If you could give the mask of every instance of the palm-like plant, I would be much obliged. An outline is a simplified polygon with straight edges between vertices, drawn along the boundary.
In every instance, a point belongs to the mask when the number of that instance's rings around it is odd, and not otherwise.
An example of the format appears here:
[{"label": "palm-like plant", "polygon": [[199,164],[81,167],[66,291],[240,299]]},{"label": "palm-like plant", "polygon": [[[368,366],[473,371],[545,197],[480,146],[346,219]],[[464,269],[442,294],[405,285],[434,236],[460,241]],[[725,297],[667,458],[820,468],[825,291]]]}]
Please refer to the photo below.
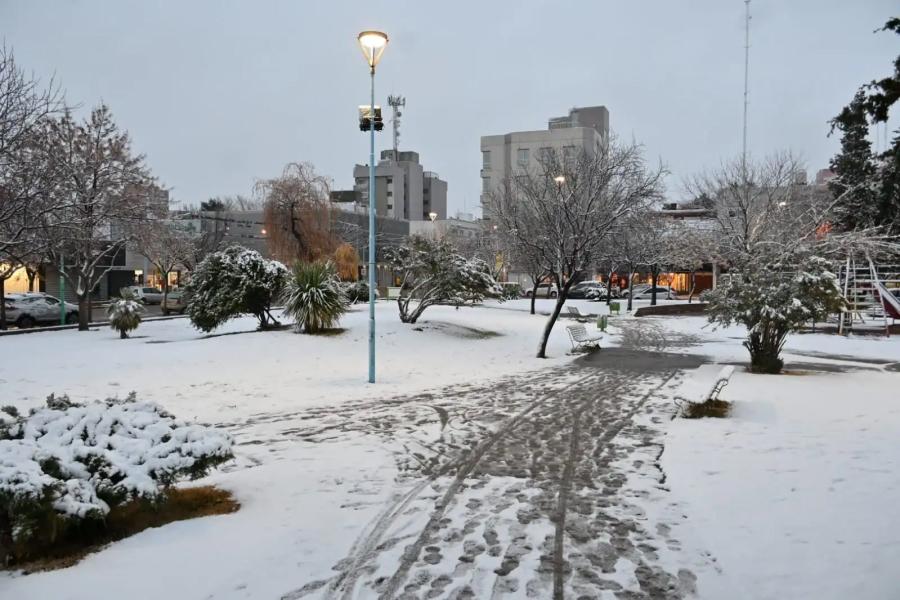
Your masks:
[{"label": "palm-like plant", "polygon": [[121,340],[128,337],[128,332],[137,329],[140,323],[144,309],[142,305],[135,300],[133,294],[123,290],[121,298],[111,302],[107,310],[108,315],[111,328],[119,331]]},{"label": "palm-like plant", "polygon": [[334,327],[347,309],[348,302],[340,284],[335,268],[331,263],[314,262],[310,263],[297,263],[294,267],[283,297],[284,313],[295,320],[297,330],[309,333],[316,333],[322,330]]}]

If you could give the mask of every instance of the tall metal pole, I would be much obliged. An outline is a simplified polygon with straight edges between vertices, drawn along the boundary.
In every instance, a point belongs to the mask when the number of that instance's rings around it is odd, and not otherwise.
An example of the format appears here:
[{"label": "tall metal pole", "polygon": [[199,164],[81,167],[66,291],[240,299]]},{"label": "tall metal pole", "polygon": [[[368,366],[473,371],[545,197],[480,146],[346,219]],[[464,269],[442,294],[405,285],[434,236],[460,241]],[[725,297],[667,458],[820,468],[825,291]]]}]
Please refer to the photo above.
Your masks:
[{"label": "tall metal pole", "polygon": [[749,95],[748,90],[749,51],[750,0],[745,0],[745,61],[744,84],[743,130],[742,169],[742,174],[746,180],[747,146],[747,130],[748,108],[748,99]]},{"label": "tall metal pole", "polygon": [[59,268],[60,312],[60,324],[65,326],[66,320],[65,285],[65,281],[63,273],[64,269],[64,257],[61,253],[60,257]]},{"label": "tall metal pole", "polygon": [[369,242],[368,246],[369,314],[369,362],[368,379],[369,383],[375,383],[375,301],[376,279],[376,240],[375,236],[376,216],[374,147],[375,135],[375,95],[374,91],[375,71],[375,66],[371,65],[371,74],[370,134],[369,185]]}]

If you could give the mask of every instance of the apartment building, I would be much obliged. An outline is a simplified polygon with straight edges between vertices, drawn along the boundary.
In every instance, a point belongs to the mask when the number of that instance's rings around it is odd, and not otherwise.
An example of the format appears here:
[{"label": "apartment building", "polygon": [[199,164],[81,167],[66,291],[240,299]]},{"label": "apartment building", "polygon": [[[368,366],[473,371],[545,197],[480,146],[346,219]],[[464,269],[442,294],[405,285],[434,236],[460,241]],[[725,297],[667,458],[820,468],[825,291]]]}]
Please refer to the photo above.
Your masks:
[{"label": "apartment building", "polygon": [[[411,151],[396,151],[389,149],[381,152],[380,159],[375,169],[376,183],[376,215],[384,217],[411,221],[428,220],[431,212],[437,213],[440,219],[446,218],[447,194],[447,182],[440,179],[436,173],[424,170],[417,152]],[[364,205],[368,205],[369,165],[358,165],[354,166],[354,195],[357,202]]]},{"label": "apartment building", "polygon": [[521,171],[537,167],[542,154],[552,150],[564,156],[575,156],[582,151],[590,154],[607,143],[609,138],[609,111],[603,106],[572,108],[566,116],[549,118],[547,130],[523,131],[481,137],[482,166],[481,171],[482,185],[480,198],[484,218],[489,220],[491,216],[490,195],[501,187],[503,181]]}]

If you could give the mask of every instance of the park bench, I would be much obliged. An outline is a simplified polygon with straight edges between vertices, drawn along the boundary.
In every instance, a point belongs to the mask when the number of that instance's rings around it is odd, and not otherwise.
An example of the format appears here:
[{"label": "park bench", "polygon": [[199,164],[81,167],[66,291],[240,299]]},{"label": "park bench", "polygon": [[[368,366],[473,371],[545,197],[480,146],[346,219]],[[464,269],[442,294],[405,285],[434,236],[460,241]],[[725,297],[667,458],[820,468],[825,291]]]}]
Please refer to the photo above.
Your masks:
[{"label": "park bench", "polygon": [[720,369],[713,379],[699,380],[694,378],[682,384],[681,388],[675,397],[676,403],[680,404],[686,402],[694,404],[701,404],[707,401],[717,400],[720,392],[729,382],[734,370],[734,366],[726,365]]},{"label": "park bench", "polygon": [[566,326],[573,347],[573,351],[583,347],[599,347],[599,342],[602,338],[602,335],[598,333],[589,333],[583,324]]},{"label": "park bench", "polygon": [[566,307],[568,316],[577,320],[580,322],[586,322],[592,319],[592,315],[585,314],[581,312],[579,308],[575,306],[567,305]]}]

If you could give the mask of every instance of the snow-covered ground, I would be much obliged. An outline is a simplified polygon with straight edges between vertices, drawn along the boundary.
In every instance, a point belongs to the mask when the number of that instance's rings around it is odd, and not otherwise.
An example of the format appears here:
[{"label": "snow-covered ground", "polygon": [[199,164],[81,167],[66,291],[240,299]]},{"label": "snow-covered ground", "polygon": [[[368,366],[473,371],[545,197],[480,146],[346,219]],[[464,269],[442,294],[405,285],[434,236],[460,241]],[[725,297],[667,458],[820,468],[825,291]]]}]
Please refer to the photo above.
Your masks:
[{"label": "snow-covered ground", "polygon": [[[23,408],[39,404],[52,391],[85,401],[135,390],[140,398],[157,401],[179,417],[221,425],[237,436],[236,461],[202,481],[233,490],[243,507],[238,513],[170,524],[121,541],[66,570],[29,575],[0,575],[0,599],[319,598],[336,580],[389,572],[408,541],[385,547],[377,562],[368,560],[376,541],[407,540],[428,512],[416,510],[449,493],[447,478],[423,479],[407,475],[423,465],[404,465],[398,455],[417,462],[470,442],[466,422],[478,422],[496,430],[491,411],[501,415],[539,391],[554,399],[561,411],[573,411],[565,391],[581,379],[549,377],[573,364],[563,321],[553,333],[546,362],[533,358],[545,317],[528,315],[526,300],[473,308],[431,307],[417,327],[399,323],[394,303],[378,303],[378,384],[366,385],[366,311],[359,306],[342,321],[341,335],[312,337],[287,331],[256,332],[254,319],[237,319],[210,337],[194,331],[186,320],[144,323],[131,340],[119,340],[114,330],[50,332],[0,338],[0,378],[7,403]],[[609,550],[630,539],[632,556],[653,556],[690,591],[694,577],[701,598],[900,598],[900,578],[893,567],[900,561],[900,372],[900,338],[845,338],[814,333],[791,337],[785,352],[790,376],[751,375],[739,369],[721,396],[735,402],[735,415],[728,420],[668,421],[676,388],[659,387],[651,374],[633,390],[620,375],[599,377],[632,403],[645,388],[655,390],[651,403],[633,413],[634,424],[624,429],[605,476],[621,491],[604,499],[603,524],[634,519],[642,537],[603,538],[567,542],[567,553],[596,544]],[[469,485],[464,502],[448,509],[447,522],[462,519],[464,535],[492,536],[521,549],[516,572],[546,570],[541,543],[552,536],[553,523],[535,516],[533,529],[500,526],[537,493],[517,483],[516,467],[503,456],[480,465],[485,486]],[[711,330],[700,317],[646,318],[612,317],[628,347],[704,356],[707,363],[746,363],[740,328]],[[475,572],[496,580],[487,597],[547,597],[539,580],[514,588],[512,579],[492,574],[504,561],[482,548],[474,557]],[[468,536],[409,568],[414,576],[431,567],[453,571],[456,554],[472,551]],[[626,588],[638,585],[626,560],[613,558],[613,579]],[[682,380],[707,377],[719,367],[712,364],[681,372]],[[481,394],[493,385],[505,390],[509,406]],[[592,497],[592,487],[572,490],[577,507]],[[438,598],[451,594],[436,578],[429,588]],[[524,436],[503,451],[514,455],[530,441]],[[480,517],[479,503],[497,507],[496,516]],[[585,312],[597,312],[598,303],[571,301]],[[538,311],[549,312],[553,302],[539,299]],[[567,591],[589,583],[582,573]],[[652,466],[665,440],[660,471]],[[587,416],[603,427],[605,412]],[[357,598],[373,597],[354,585]],[[548,419],[558,406],[547,405]],[[457,397],[461,413],[451,411]]]}]

